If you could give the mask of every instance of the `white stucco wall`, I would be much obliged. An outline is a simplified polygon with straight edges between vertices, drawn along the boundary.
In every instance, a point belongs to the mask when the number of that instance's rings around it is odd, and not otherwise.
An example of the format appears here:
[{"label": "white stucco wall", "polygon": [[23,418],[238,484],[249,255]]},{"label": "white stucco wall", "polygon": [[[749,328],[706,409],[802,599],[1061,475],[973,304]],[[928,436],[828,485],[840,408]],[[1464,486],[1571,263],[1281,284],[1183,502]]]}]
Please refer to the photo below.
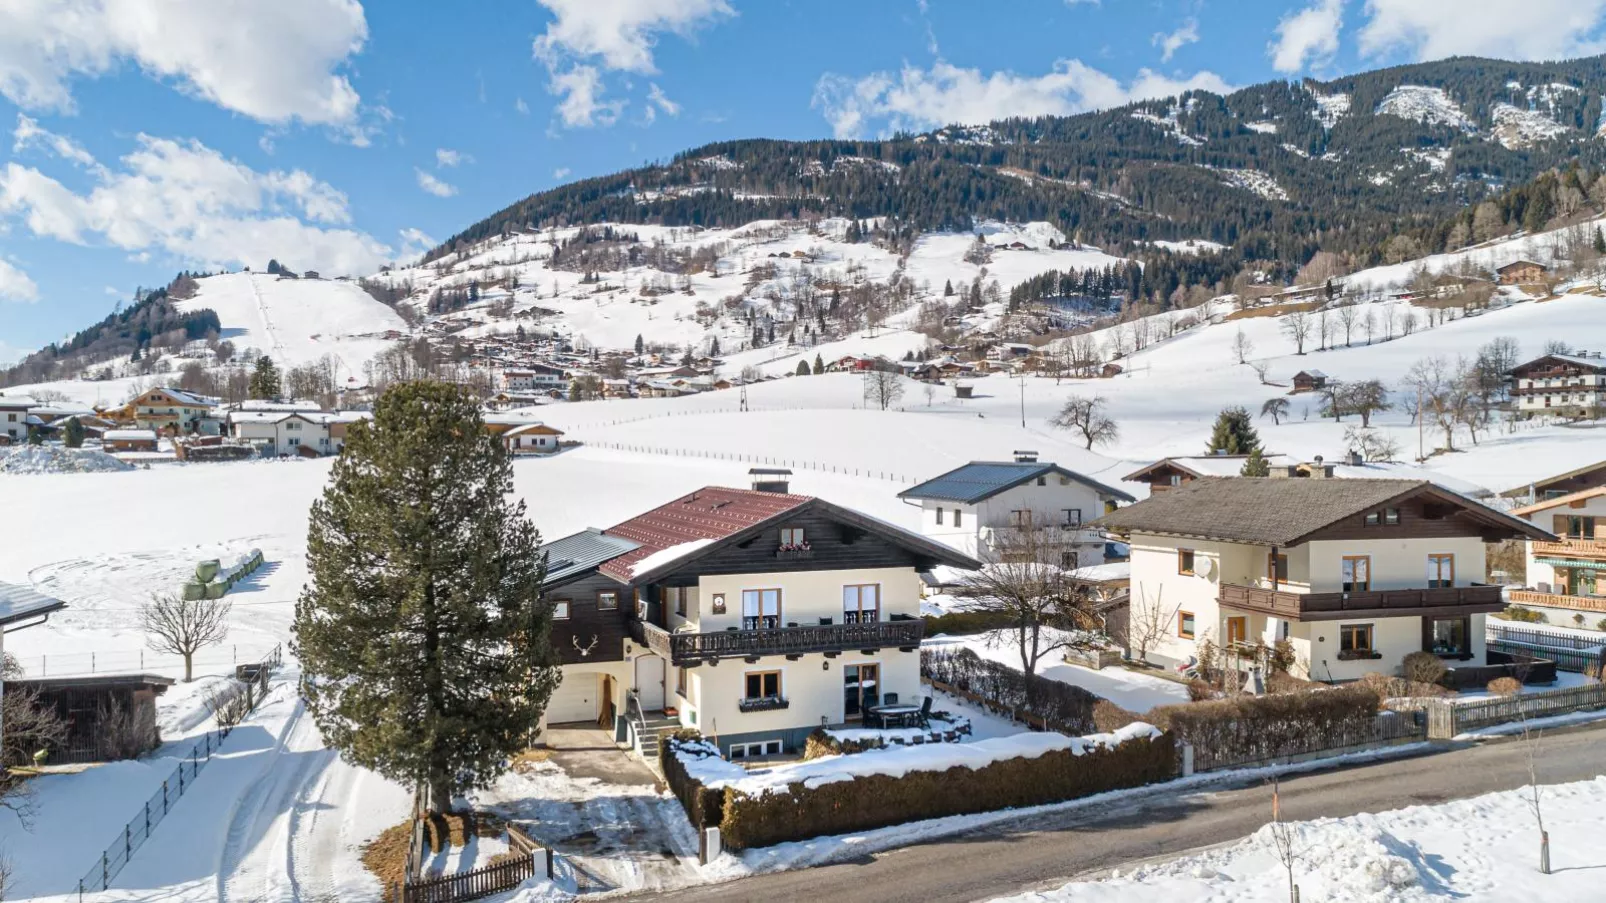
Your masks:
[{"label": "white stucco wall", "polygon": [[[687,611],[690,617],[695,610],[695,623],[698,631],[709,632],[742,626],[742,590],[781,589],[780,625],[796,622],[800,625],[818,624],[818,618],[829,617],[837,624],[843,623],[843,587],[850,585],[880,584],[880,619],[884,621],[892,614],[918,616],[922,585],[916,572],[910,567],[870,569],[801,571],[779,573],[709,576],[701,578],[696,592],[697,606]],[[726,609],[724,614],[713,613],[713,596],[724,594]]]},{"label": "white stucco wall", "polygon": [[[722,660],[718,665],[704,665],[688,670],[689,699],[682,710],[681,722],[709,734],[740,734],[842,723],[845,716],[844,669],[849,665],[878,664],[880,669],[879,693],[896,692],[902,701],[910,701],[923,694],[920,681],[918,651],[902,652],[895,648],[884,648],[870,657],[857,650],[845,651],[833,659],[821,654],[805,655],[795,662],[783,656],[765,656],[752,665],[741,659]],[[739,703],[745,692],[746,674],[759,671],[781,671],[781,690],[789,705],[786,709],[757,712],[740,712]],[[669,685],[673,694],[675,677],[671,672]]]}]

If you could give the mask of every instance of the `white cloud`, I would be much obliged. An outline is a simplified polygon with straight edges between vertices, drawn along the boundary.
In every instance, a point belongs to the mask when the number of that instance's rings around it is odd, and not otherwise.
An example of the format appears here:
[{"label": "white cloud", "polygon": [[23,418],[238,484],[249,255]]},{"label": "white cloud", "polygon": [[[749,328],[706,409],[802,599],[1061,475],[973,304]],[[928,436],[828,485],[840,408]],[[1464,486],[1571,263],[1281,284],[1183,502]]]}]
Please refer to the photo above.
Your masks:
[{"label": "white cloud", "polygon": [[1343,8],[1345,0],[1319,0],[1311,6],[1283,16],[1275,30],[1276,39],[1268,44],[1268,52],[1274,69],[1285,74],[1297,73],[1307,68],[1318,68],[1329,63],[1339,48],[1339,36],[1343,21]]},{"label": "white cloud", "polygon": [[13,154],[20,155],[32,147],[38,147],[65,160],[89,168],[95,168],[99,166],[91,154],[79,144],[71,139],[54,133],[40,127],[36,121],[24,114],[18,114],[18,124],[13,133]]},{"label": "white cloud", "polygon": [[678,116],[681,110],[681,105],[669,99],[657,83],[652,83],[648,95],[648,101],[672,117]]},{"label": "white cloud", "polygon": [[152,77],[172,81],[180,90],[262,122],[339,124],[351,121],[357,114],[360,97],[346,76],[337,72],[364,45],[368,29],[359,0],[276,0],[270,3],[219,2],[215,0],[8,0],[0,5],[0,93],[24,109],[74,110],[70,81],[77,76],[98,77],[129,61]]},{"label": "white cloud", "polygon": [[38,300],[38,286],[27,274],[4,258],[0,258],[0,300],[31,302]]},{"label": "white cloud", "polygon": [[561,167],[553,170],[553,178],[556,180],[562,180],[568,177],[572,171],[569,167]]},{"label": "white cloud", "polygon": [[416,177],[419,187],[429,194],[444,198],[454,196],[457,192],[457,188],[437,178],[429,172],[419,168],[415,168]]},{"label": "white cloud", "polygon": [[528,105],[521,96],[515,100],[514,108],[516,112],[522,115],[528,115],[530,111]]},{"label": "white cloud", "polygon": [[409,260],[417,258],[438,245],[438,241],[421,230],[416,228],[400,229],[401,245],[398,255],[398,260]]},{"label": "white cloud", "polygon": [[99,241],[122,250],[134,261],[150,261],[153,251],[166,254],[187,265],[215,268],[254,264],[273,257],[334,274],[367,273],[390,260],[391,249],[364,232],[342,227],[351,220],[345,195],[302,170],[258,172],[193,140],[175,140],[139,134],[134,149],[114,169],[93,164],[95,186],[81,195],[33,168],[12,161],[0,169],[0,220],[19,220],[35,236],[86,245]]},{"label": "white cloud", "polygon": [[435,153],[437,168],[449,168],[458,166],[465,163],[472,163],[475,159],[470,155],[453,149],[438,148]]},{"label": "white cloud", "polygon": [[929,69],[906,66],[896,75],[879,71],[857,79],[828,73],[818,81],[811,105],[821,110],[838,138],[860,137],[878,122],[884,131],[916,130],[954,123],[974,124],[1015,116],[1064,115],[1122,105],[1136,100],[1176,95],[1195,88],[1225,94],[1232,88],[1218,75],[1204,70],[1186,78],[1174,78],[1143,68],[1128,84],[1075,60],[1058,60],[1050,72],[1040,76],[1023,76],[1008,72],[984,73],[938,61]]},{"label": "white cloud", "polygon": [[1365,10],[1368,20],[1358,33],[1361,53],[1370,57],[1397,52],[1416,60],[1431,60],[1457,55],[1473,55],[1519,60],[1559,59],[1600,53],[1606,46],[1599,32],[1606,0],[1525,0],[1519,5],[1506,0],[1368,0]]},{"label": "white cloud", "polygon": [[533,44],[534,56],[546,66],[549,75],[548,90],[561,98],[557,113],[567,127],[607,125],[617,120],[625,102],[604,100],[603,71],[613,71],[649,75],[658,72],[652,53],[659,34],[669,33],[689,38],[701,26],[735,14],[726,0],[538,0],[555,18]]},{"label": "white cloud", "polygon": [[1162,48],[1162,62],[1169,62],[1179,48],[1194,43],[1199,40],[1197,19],[1189,18],[1182,23],[1176,30],[1170,33],[1155,33],[1150,42],[1154,45]]}]

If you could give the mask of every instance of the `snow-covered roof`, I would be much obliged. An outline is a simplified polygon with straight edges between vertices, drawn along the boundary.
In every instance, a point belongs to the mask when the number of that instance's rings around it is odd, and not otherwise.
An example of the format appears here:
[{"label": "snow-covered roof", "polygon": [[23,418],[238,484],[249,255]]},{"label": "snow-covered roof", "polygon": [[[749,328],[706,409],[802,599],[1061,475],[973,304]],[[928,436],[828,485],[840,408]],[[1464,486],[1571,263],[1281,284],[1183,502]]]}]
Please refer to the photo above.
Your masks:
[{"label": "snow-covered roof", "polygon": [[31,408],[39,404],[36,400],[28,396],[6,395],[0,395],[0,408]]},{"label": "snow-covered roof", "polygon": [[65,607],[66,603],[60,600],[43,595],[27,586],[5,583],[0,583],[0,626],[50,613]]},{"label": "snow-covered roof", "polygon": [[254,400],[240,401],[236,407],[237,411],[272,411],[283,412],[306,411],[321,411],[323,406],[314,401],[293,400],[289,401]]},{"label": "snow-covered roof", "polygon": [[155,431],[150,429],[116,429],[105,431],[102,438],[107,441],[148,441],[153,442],[157,441],[157,435]]},{"label": "snow-covered roof", "polygon": [[196,407],[215,407],[220,403],[220,399],[187,392],[167,387],[157,387],[144,394],[159,392],[168,396],[177,404]]},{"label": "snow-covered roof", "polygon": [[563,431],[540,422],[536,422],[517,427],[502,434],[505,436],[516,436],[534,432],[551,433],[561,435]]}]

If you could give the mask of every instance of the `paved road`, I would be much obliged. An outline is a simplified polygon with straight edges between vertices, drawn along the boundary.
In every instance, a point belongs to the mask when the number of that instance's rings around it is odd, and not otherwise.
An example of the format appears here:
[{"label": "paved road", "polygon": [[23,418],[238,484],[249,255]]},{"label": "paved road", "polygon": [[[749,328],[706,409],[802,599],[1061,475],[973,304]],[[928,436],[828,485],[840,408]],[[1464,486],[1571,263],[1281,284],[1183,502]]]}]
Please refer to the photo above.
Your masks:
[{"label": "paved road", "polygon": [[[1256,831],[1269,819],[1270,789],[1264,785],[1217,788],[1181,796],[1154,795],[1101,808],[1046,816],[810,869],[765,875],[720,885],[697,887],[651,897],[655,899],[722,903],[726,901],[826,899],[842,903],[963,903],[1054,887],[1077,877],[1106,874],[1109,868],[1238,840]],[[1449,752],[1400,759],[1359,767],[1286,776],[1282,783],[1282,805],[1287,819],[1336,817],[1446,801],[1526,785],[1528,776],[1521,742],[1498,740]],[[1606,726],[1592,725],[1546,732],[1540,766],[1541,783],[1564,783],[1606,774]]]}]

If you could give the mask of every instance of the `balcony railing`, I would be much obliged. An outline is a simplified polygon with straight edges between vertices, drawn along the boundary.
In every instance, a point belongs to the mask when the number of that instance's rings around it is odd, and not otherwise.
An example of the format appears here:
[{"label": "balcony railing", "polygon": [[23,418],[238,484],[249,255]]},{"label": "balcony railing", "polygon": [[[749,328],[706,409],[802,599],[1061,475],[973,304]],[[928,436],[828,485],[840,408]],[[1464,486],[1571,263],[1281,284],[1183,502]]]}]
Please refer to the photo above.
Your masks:
[{"label": "balcony railing", "polygon": [[631,622],[632,636],[654,653],[678,666],[728,658],[792,654],[803,654],[889,647],[916,648],[923,637],[924,621],[914,618],[869,623],[817,625],[692,633],[667,631],[656,625],[640,621]]},{"label": "balcony railing", "polygon": [[1219,587],[1218,600],[1222,606],[1257,612],[1296,621],[1316,621],[1360,617],[1387,617],[1433,615],[1444,616],[1501,611],[1504,607],[1501,587],[1478,584],[1462,587],[1384,590],[1377,591],[1301,593],[1224,583]]},{"label": "balcony railing", "polygon": [[1527,606],[1541,606],[1599,612],[1606,612],[1606,596],[1583,596],[1520,590],[1511,590],[1510,599],[1513,604]]},{"label": "balcony railing", "polygon": [[1584,557],[1606,559],[1606,541],[1595,539],[1565,538],[1556,542],[1537,541],[1533,543],[1533,553],[1537,556],[1569,558]]},{"label": "balcony railing", "polygon": [[745,713],[771,711],[786,709],[790,706],[787,699],[783,697],[761,697],[759,698],[745,698],[738,701],[738,710]]}]

